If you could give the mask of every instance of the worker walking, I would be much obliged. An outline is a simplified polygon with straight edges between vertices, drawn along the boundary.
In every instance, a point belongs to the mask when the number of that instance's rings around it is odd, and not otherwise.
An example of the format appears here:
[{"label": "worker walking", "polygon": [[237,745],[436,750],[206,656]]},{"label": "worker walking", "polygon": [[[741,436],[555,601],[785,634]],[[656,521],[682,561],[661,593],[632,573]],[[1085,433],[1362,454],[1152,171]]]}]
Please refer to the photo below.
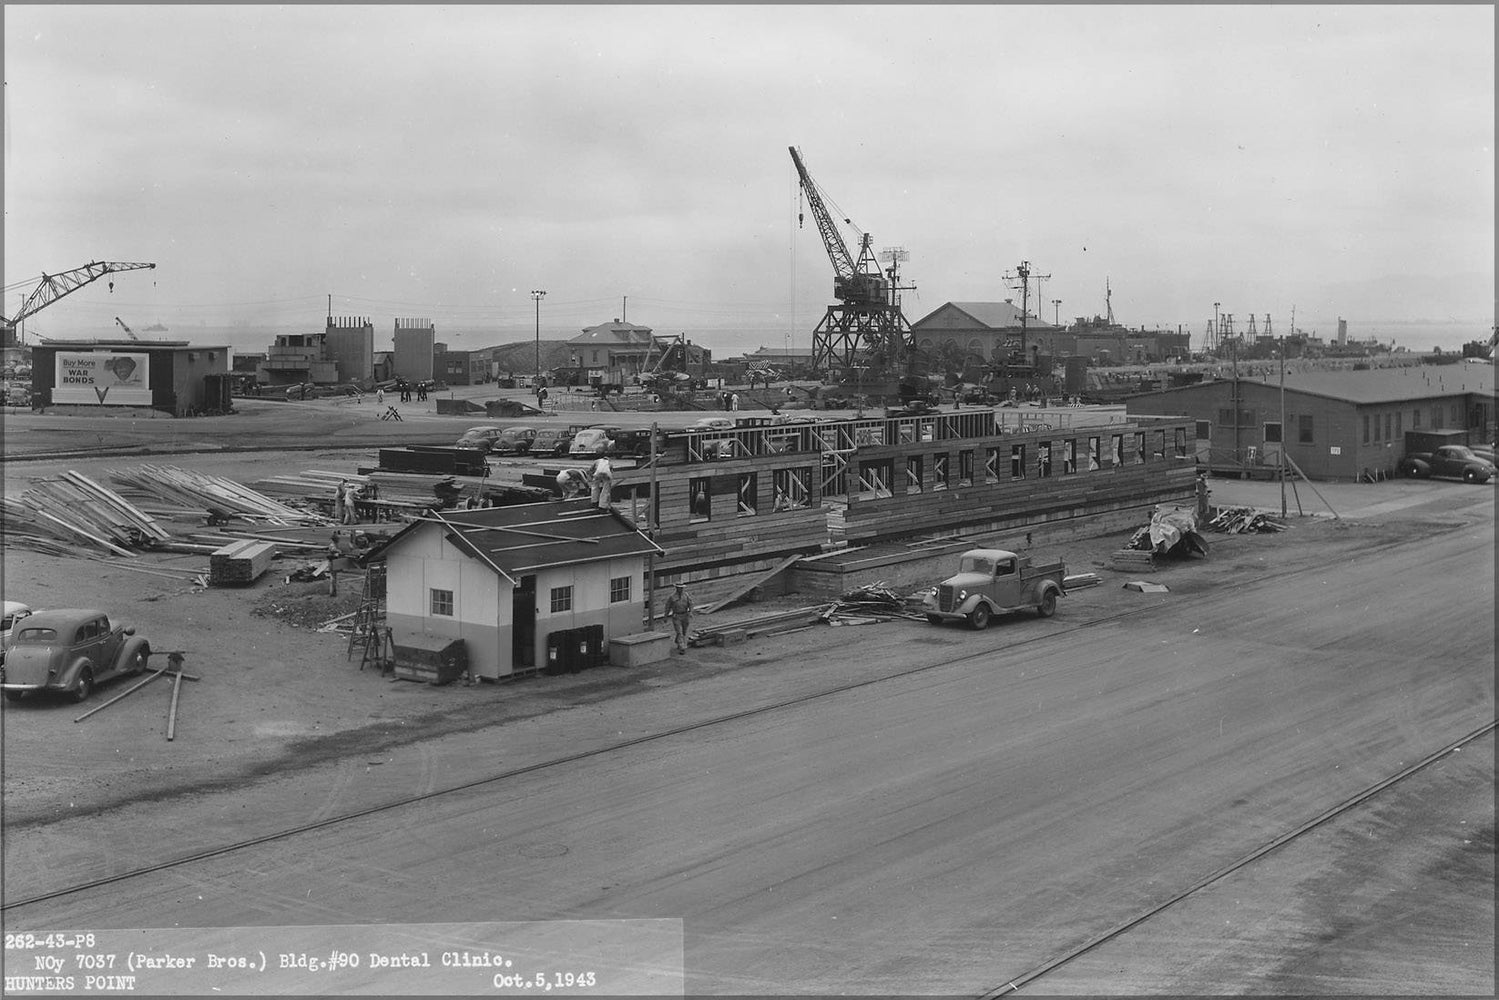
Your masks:
[{"label": "worker walking", "polygon": [[608,509],[611,503],[612,483],[612,466],[607,456],[600,456],[593,465],[591,471],[591,498],[594,505],[602,509]]},{"label": "worker walking", "polygon": [[692,600],[683,583],[677,582],[673,593],[666,601],[665,610],[672,623],[673,630],[674,650],[679,653],[685,653],[688,645],[688,634],[692,611]]}]

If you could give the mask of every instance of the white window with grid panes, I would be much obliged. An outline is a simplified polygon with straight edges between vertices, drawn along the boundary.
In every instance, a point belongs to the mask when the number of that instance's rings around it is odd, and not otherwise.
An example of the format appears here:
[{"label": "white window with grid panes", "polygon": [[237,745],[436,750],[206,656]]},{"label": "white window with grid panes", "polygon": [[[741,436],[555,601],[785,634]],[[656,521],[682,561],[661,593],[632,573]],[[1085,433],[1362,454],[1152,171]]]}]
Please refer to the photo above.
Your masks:
[{"label": "white window with grid panes", "polygon": [[569,586],[550,588],[550,613],[559,613],[573,610],[573,587]]},{"label": "white window with grid panes", "polygon": [[630,602],[632,594],[632,578],[628,576],[610,579],[610,604]]},{"label": "white window with grid panes", "polygon": [[449,589],[443,589],[431,588],[430,593],[430,607],[432,615],[450,617],[454,615],[454,592]]}]

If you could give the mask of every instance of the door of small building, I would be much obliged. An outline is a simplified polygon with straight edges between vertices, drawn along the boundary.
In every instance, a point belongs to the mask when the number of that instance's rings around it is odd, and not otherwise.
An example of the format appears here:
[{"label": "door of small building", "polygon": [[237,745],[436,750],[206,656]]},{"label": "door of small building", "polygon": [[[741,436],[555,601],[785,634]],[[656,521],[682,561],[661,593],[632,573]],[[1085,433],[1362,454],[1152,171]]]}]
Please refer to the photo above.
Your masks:
[{"label": "door of small building", "polygon": [[512,653],[512,663],[515,669],[529,669],[536,667],[536,578],[533,574],[521,577],[513,592],[512,631],[513,640]]}]

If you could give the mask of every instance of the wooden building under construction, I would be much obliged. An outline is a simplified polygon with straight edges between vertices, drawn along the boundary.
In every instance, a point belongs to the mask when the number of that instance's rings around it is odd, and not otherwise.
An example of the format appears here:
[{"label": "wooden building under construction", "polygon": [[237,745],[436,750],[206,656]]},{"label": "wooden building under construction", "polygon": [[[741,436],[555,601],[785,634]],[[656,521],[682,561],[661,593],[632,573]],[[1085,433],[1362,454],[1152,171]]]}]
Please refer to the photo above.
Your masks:
[{"label": "wooden building under construction", "polygon": [[940,536],[997,534],[1013,530],[1075,536],[1098,535],[1147,521],[1154,504],[1192,502],[1196,482],[1189,418],[1129,417],[1122,408],[999,408],[909,416],[778,424],[764,417],[758,426],[672,433],[656,464],[616,470],[614,503],[666,551],[654,563],[658,589],[680,580],[692,583],[770,572],[841,545],[862,546]]}]

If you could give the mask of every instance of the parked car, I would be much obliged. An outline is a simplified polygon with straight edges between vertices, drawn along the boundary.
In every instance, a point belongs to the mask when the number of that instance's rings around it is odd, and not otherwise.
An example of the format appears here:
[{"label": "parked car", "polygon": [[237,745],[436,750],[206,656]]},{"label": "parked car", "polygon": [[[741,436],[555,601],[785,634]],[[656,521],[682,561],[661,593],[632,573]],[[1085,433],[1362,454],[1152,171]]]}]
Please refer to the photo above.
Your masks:
[{"label": "parked car", "polygon": [[555,457],[567,454],[578,428],[545,427],[540,429],[530,443],[529,454],[533,457]]},{"label": "parked car", "polygon": [[14,626],[32,614],[31,608],[23,603],[6,600],[3,604],[3,617],[0,617],[0,664],[4,661],[5,650],[8,646]]},{"label": "parked car", "polygon": [[491,454],[506,455],[517,455],[529,453],[532,442],[538,434],[537,428],[524,426],[511,426],[502,430],[500,434],[493,439],[490,448]]},{"label": "parked car", "polygon": [[88,609],[62,609],[38,612],[22,620],[12,634],[5,662],[0,669],[0,688],[12,702],[35,690],[69,691],[77,702],[87,699],[97,684],[118,676],[144,672],[150,652],[149,644],[129,626],[112,626],[104,612]]},{"label": "parked car", "polygon": [[1401,462],[1401,471],[1408,477],[1434,477],[1460,478],[1469,483],[1485,483],[1496,474],[1494,464],[1480,457],[1467,447],[1460,445],[1444,445],[1431,452],[1419,452],[1407,455]]},{"label": "parked car", "polygon": [[604,455],[610,454],[613,442],[610,431],[618,428],[598,427],[590,427],[576,432],[568,451],[572,456]]},{"label": "parked car", "polygon": [[469,428],[456,442],[456,447],[463,448],[474,448],[488,453],[491,449],[495,440],[500,436],[504,429],[494,425],[482,425]]},{"label": "parked car", "polygon": [[[609,453],[619,455],[628,455],[638,458],[647,458],[651,453],[652,449],[650,428],[614,428],[611,437],[612,445]],[[658,432],[657,439],[657,451],[664,447],[665,435]]]},{"label": "parked car", "polygon": [[689,426],[688,430],[696,431],[705,430],[729,430],[735,428],[735,421],[727,417],[720,417],[710,416],[697,419]]}]

